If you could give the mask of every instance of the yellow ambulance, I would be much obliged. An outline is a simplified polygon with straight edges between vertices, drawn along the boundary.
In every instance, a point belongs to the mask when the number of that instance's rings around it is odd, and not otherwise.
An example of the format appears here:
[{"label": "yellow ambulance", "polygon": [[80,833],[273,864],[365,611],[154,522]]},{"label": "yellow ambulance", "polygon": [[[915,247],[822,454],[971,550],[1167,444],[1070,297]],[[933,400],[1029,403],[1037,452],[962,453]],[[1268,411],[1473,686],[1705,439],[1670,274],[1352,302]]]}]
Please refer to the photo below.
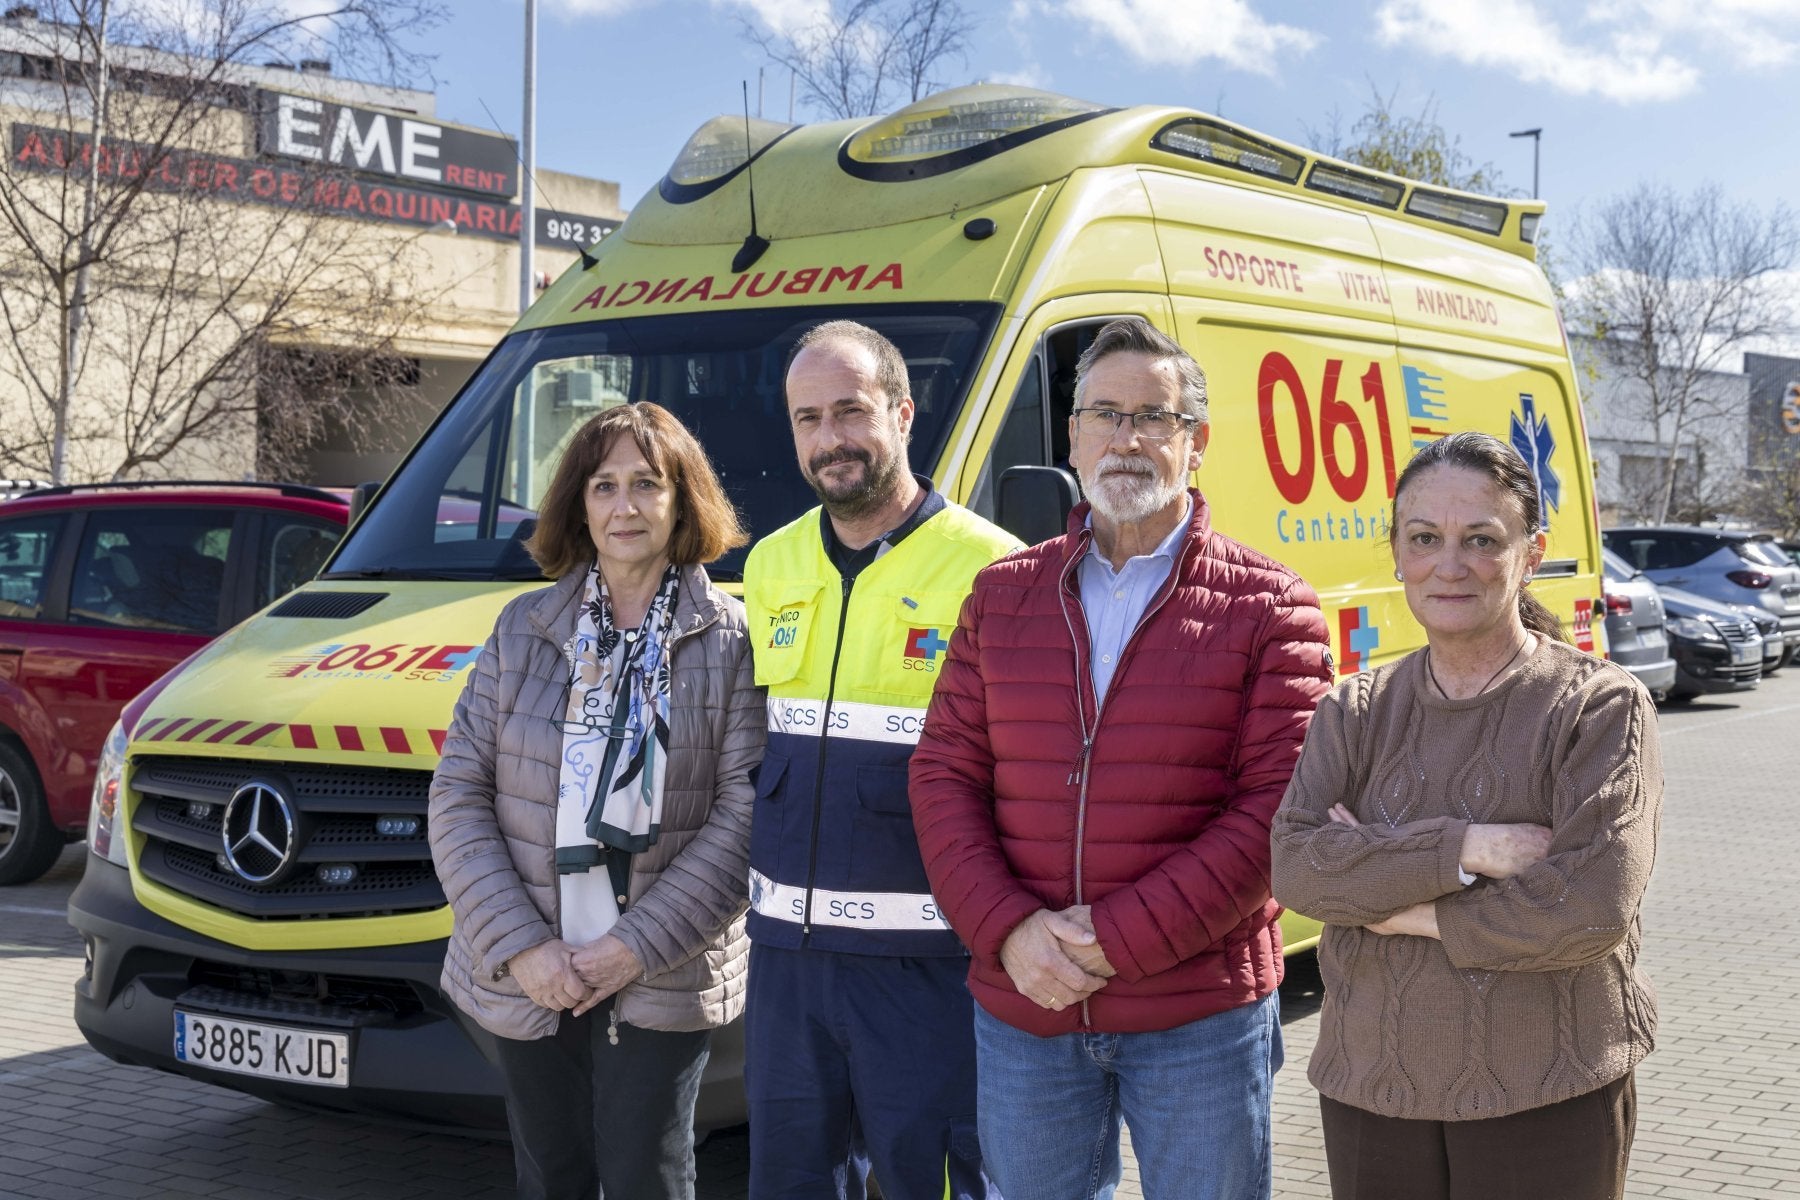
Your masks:
[{"label": "yellow ambulance", "polygon": [[[1549,519],[1549,552],[1533,590],[1592,648],[1599,545],[1576,383],[1548,284],[1534,257],[1542,204],[1448,192],[1349,166],[1186,108],[1107,108],[1021,88],[981,86],[946,92],[879,119],[797,127],[724,117],[701,128],[627,222],[552,286],[451,403],[369,505],[319,579],[215,642],[128,708],[101,761],[88,835],[93,855],[70,909],[89,951],[76,1002],[77,1024],[103,1053],[291,1102],[492,1124],[499,1112],[480,1032],[446,1001],[436,982],[450,920],[425,843],[426,792],[454,701],[503,602],[542,581],[520,545],[570,432],[607,405],[654,399],[695,429],[756,534],[774,529],[814,502],[795,466],[782,395],[783,360],[799,333],[821,319],[850,316],[882,331],[905,353],[917,405],[911,461],[952,497],[1033,537],[1061,527],[1075,360],[1099,328],[1118,315],[1142,315],[1189,347],[1210,375],[1212,448],[1200,477],[1220,528],[1295,567],[1321,594],[1343,673],[1386,661],[1421,644],[1393,578],[1386,545],[1394,480],[1416,447],[1455,429],[1482,429],[1511,440],[1533,467]],[[741,1047],[725,1036],[716,1052],[701,1123],[733,1119]],[[264,811],[267,847],[235,847],[228,831]],[[1289,948],[1310,946],[1317,929],[1290,917]],[[743,562],[739,552],[713,571],[728,585]]]}]

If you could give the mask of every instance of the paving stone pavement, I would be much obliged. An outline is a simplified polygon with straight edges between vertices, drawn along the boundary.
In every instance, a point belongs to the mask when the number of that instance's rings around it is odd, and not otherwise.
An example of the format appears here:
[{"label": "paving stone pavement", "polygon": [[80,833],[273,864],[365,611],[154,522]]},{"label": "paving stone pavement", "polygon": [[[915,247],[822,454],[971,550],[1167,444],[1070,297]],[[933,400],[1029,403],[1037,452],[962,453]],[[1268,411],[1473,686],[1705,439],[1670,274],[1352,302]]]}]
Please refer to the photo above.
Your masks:
[{"label": "paving stone pavement", "polygon": [[[1629,1195],[1680,1200],[1800,1197],[1800,1041],[1793,1015],[1800,992],[1800,907],[1791,906],[1800,832],[1794,813],[1800,777],[1800,666],[1743,695],[1663,711],[1667,789],[1660,856],[1645,913],[1645,962],[1661,996],[1661,1045],[1639,1071],[1640,1118]],[[71,1021],[71,988],[82,967],[80,942],[62,917],[85,851],[77,845],[37,884],[0,891],[0,1198],[197,1197],[263,1200],[447,1197],[499,1200],[512,1195],[510,1153],[505,1143],[293,1111],[174,1076],[112,1064],[86,1046]],[[1284,1198],[1329,1197],[1314,1095],[1303,1074],[1317,1025],[1318,979],[1309,962],[1296,962],[1282,993],[1288,1067],[1277,1077],[1275,1195]],[[699,1197],[715,1200],[745,1196],[745,1137],[727,1130],[699,1151]],[[1130,1161],[1121,1198],[1142,1195]]]}]

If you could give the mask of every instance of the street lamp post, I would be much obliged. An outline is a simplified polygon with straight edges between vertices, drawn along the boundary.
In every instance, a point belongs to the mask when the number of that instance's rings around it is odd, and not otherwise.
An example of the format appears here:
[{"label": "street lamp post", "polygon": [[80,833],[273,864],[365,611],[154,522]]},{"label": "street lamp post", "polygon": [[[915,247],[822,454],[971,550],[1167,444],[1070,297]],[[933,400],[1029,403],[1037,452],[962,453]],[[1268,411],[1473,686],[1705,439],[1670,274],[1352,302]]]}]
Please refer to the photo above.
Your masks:
[{"label": "street lamp post", "polygon": [[1539,198],[1539,154],[1542,130],[1540,127],[1510,133],[1509,136],[1513,138],[1529,137],[1533,139],[1533,179],[1532,198]]}]

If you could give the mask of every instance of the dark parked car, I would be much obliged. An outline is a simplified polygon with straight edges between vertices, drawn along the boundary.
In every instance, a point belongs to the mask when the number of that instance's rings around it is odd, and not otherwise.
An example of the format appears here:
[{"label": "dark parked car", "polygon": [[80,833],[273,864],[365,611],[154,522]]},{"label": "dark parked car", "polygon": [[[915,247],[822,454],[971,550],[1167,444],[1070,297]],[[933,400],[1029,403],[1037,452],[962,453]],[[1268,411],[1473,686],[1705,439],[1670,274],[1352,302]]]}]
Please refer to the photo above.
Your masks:
[{"label": "dark parked car", "polygon": [[54,862],[66,840],[80,836],[87,819],[94,767],[109,731],[125,705],[154,680],[228,628],[315,575],[343,534],[349,507],[340,495],[297,485],[225,483],[105,485],[41,488],[0,504],[0,886],[34,880]]},{"label": "dark parked car", "polygon": [[1678,669],[1668,699],[1682,702],[1700,694],[1742,691],[1756,688],[1762,677],[1763,641],[1749,617],[1679,589],[1661,588],[1670,647]]},{"label": "dark parked car", "polygon": [[1622,527],[1603,531],[1604,546],[1644,573],[1661,589],[1674,587],[1723,605],[1748,604],[1763,608],[1778,619],[1784,642],[1784,662],[1800,650],[1800,568],[1769,535],[1686,526]]},{"label": "dark parked car", "polygon": [[1602,550],[1606,638],[1609,658],[1629,670],[1657,699],[1663,699],[1674,685],[1677,667],[1670,653],[1662,601],[1657,588],[1642,574],[1612,552]]}]

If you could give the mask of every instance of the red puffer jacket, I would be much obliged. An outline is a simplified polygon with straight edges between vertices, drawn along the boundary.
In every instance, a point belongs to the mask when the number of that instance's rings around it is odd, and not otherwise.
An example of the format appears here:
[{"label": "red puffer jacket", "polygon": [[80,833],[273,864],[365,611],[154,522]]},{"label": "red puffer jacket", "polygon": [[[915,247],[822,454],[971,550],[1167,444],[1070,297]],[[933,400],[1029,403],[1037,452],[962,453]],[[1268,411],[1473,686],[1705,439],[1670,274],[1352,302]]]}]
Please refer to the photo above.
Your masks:
[{"label": "red puffer jacket", "polygon": [[[1254,1001],[1279,985],[1282,969],[1277,907],[1270,895],[1270,823],[1291,775],[1315,705],[1333,679],[1326,626],[1313,589],[1282,565],[1210,529],[1209,509],[1196,491],[1189,538],[1124,651],[1099,715],[1089,669],[1089,641],[1075,567],[1092,540],[1079,507],[1065,536],[1013,554],[981,572],[965,605],[910,768],[910,797],[920,844],[937,901],[974,956],[969,980],[976,1000],[998,1018],[1041,1037],[1075,1031],[1138,1032],[1168,1029]],[[1020,996],[998,961],[1000,948],[1014,927],[1040,908],[1058,909],[1090,903],[1099,944],[1118,973],[1084,1005],[1053,1013]]]}]

